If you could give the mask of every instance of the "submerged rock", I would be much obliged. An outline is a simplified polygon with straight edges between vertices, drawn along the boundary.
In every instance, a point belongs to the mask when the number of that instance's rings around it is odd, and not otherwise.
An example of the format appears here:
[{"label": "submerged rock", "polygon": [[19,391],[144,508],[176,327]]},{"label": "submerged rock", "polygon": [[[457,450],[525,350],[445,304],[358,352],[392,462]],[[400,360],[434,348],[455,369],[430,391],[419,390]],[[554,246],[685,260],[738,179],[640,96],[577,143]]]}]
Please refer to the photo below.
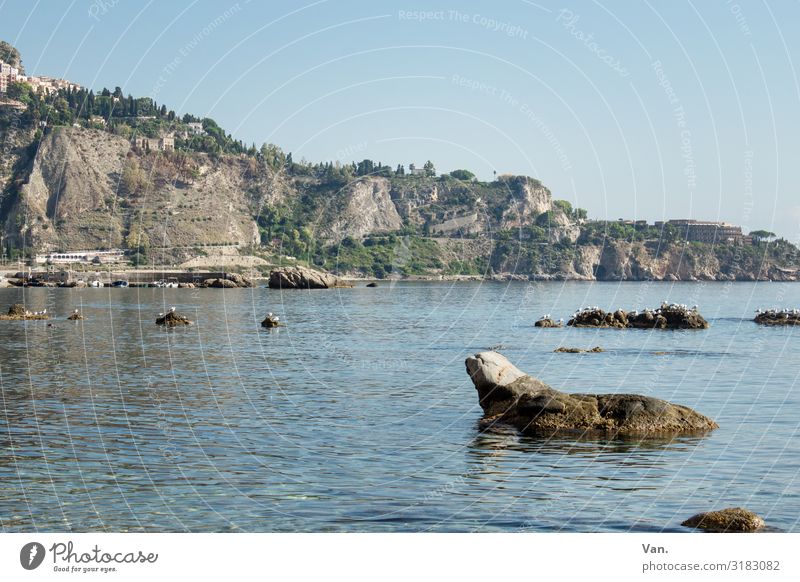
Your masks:
[{"label": "submerged rock", "polygon": [[156,319],[156,324],[159,325],[171,326],[184,325],[189,325],[193,323],[186,317],[182,315],[178,314],[173,311],[168,311],[165,315],[161,316]]},{"label": "submerged rock", "polygon": [[596,346],[590,349],[574,348],[560,347],[554,350],[555,353],[600,353],[605,351],[600,346]]},{"label": "submerged rock", "polygon": [[664,304],[655,310],[647,309],[642,312],[635,311],[627,312],[620,309],[614,312],[606,312],[599,308],[589,308],[578,311],[566,325],[574,327],[586,327],[656,329],[705,329],[709,327],[708,323],[699,313],[697,309],[675,304]]},{"label": "submerged rock", "polygon": [[514,426],[524,433],[539,435],[553,434],[560,431],[601,432],[623,435],[630,434],[640,435],[707,431],[719,427],[714,421],[687,407],[647,396],[624,394],[567,394],[554,389],[539,380],[523,373],[498,352],[482,352],[466,359],[467,371],[478,392],[480,403],[487,421],[500,421]]},{"label": "submerged rock", "polygon": [[269,288],[278,289],[325,289],[340,286],[338,279],[334,275],[299,266],[281,268],[271,271],[268,283]]},{"label": "submerged rock", "polygon": [[682,522],[681,526],[691,527],[711,532],[723,533],[746,532],[752,532],[757,531],[765,526],[763,518],[748,510],[741,508],[728,508],[723,510],[701,513],[697,514]]},{"label": "submerged rock", "polygon": [[755,322],[762,325],[800,325],[800,309],[770,309],[772,310],[759,311],[754,319]]},{"label": "submerged rock", "polygon": [[371,282],[367,284],[366,287],[370,288],[374,288],[378,287],[378,284],[375,282]]},{"label": "submerged rock", "polygon": [[563,327],[563,320],[556,321],[548,317],[542,317],[534,323],[534,327],[551,328],[559,328]]}]

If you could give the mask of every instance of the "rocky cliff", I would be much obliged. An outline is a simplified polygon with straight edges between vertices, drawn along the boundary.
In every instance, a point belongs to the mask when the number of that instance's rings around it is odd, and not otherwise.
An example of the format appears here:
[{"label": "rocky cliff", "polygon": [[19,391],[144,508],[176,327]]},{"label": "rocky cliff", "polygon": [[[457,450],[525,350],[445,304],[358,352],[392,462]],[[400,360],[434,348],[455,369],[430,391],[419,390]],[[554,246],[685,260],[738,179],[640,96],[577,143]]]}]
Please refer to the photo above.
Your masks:
[{"label": "rocky cliff", "polygon": [[624,280],[797,279],[797,249],[787,243],[781,248],[732,247],[689,244],[659,240],[631,241],[608,238],[582,240],[583,224],[567,203],[553,201],[550,191],[534,178],[507,175],[492,182],[463,181],[452,177],[393,176],[329,177],[307,170],[274,169],[257,156],[212,155],[195,152],[144,152],[132,147],[130,140],[99,129],[57,127],[44,131],[27,125],[20,109],[0,104],[0,222],[4,247],[36,251],[123,247],[147,256],[148,262],[167,264],[200,259],[211,249],[224,249],[228,256],[243,249],[266,257],[289,254],[340,273],[377,275],[513,275],[525,278]]}]

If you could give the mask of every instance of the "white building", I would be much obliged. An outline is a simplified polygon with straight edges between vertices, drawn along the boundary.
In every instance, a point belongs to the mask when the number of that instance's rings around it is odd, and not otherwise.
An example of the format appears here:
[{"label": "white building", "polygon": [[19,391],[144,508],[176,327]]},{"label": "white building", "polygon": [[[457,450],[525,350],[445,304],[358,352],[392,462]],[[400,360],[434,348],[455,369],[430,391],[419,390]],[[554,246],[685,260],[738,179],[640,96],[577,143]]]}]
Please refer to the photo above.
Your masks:
[{"label": "white building", "polygon": [[111,264],[125,262],[125,250],[115,249],[113,250],[86,250],[59,252],[52,252],[36,255],[35,260],[36,264],[89,264],[94,263]]},{"label": "white building", "polygon": [[0,61],[0,93],[6,93],[10,85],[18,80],[19,70],[7,63]]}]

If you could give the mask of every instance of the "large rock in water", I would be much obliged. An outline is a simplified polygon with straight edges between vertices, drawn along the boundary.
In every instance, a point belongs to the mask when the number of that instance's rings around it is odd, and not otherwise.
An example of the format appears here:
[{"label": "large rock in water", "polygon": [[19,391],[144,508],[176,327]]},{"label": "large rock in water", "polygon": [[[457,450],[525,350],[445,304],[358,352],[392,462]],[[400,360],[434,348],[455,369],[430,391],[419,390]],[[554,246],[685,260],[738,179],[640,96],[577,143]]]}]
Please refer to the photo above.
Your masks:
[{"label": "large rock in water", "polygon": [[338,280],[334,275],[298,266],[296,267],[286,267],[273,270],[270,274],[268,284],[269,288],[278,289],[325,289],[338,286]]},{"label": "large rock in water", "polygon": [[487,420],[505,422],[528,434],[546,435],[561,431],[597,432],[636,435],[699,432],[719,427],[714,421],[686,407],[647,396],[623,394],[567,394],[554,389],[537,379],[525,374],[497,352],[482,352],[466,359],[466,368],[478,392],[480,404]]}]

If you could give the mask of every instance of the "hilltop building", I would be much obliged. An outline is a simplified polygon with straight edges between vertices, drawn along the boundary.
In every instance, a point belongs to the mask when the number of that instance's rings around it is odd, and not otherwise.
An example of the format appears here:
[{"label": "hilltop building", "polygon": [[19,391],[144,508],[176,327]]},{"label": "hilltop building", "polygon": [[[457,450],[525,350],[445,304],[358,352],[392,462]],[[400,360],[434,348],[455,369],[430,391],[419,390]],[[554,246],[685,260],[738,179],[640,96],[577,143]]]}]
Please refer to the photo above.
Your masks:
[{"label": "hilltop building", "polygon": [[687,241],[693,242],[731,244],[752,244],[752,237],[745,236],[740,226],[724,222],[703,221],[688,219],[675,219],[664,222],[660,221],[655,222],[655,227],[660,228],[665,224],[674,227],[684,234]]},{"label": "hilltop building", "polygon": [[71,90],[76,91],[81,89],[81,86],[64,79],[59,79],[46,76],[27,76],[20,73],[18,68],[0,60],[0,93],[6,93],[10,85],[16,82],[26,82],[36,93],[43,93],[47,95],[58,92],[60,90]]},{"label": "hilltop building", "polygon": [[174,151],[175,147],[174,139],[174,135],[163,135],[157,138],[151,138],[140,136],[135,136],[132,141],[134,146],[146,151]]},{"label": "hilltop building", "polygon": [[6,93],[10,85],[18,80],[19,74],[19,70],[7,63],[0,61],[0,93]]}]

